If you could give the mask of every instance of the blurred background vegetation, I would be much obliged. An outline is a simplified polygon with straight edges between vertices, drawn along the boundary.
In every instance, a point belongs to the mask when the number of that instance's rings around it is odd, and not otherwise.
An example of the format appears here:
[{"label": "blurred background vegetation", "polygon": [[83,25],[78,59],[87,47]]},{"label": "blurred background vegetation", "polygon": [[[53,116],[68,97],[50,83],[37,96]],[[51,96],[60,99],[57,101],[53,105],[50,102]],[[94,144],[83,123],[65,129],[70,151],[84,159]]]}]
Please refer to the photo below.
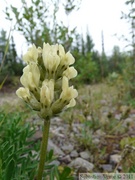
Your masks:
[{"label": "blurred background vegetation", "polygon": [[42,47],[42,43],[44,42],[53,44],[57,43],[61,43],[65,47],[66,51],[70,50],[74,56],[76,60],[75,66],[78,71],[77,83],[83,83],[88,84],[101,82],[111,77],[111,74],[117,74],[117,77],[121,75],[123,80],[128,87],[129,91],[129,95],[133,97],[135,96],[134,84],[135,70],[135,62],[134,57],[135,55],[134,22],[135,17],[134,16],[133,0],[128,1],[124,2],[130,7],[128,15],[123,13],[121,18],[126,19],[131,25],[131,31],[128,33],[131,33],[132,41],[131,43],[132,49],[130,52],[120,52],[120,49],[117,45],[113,47],[111,55],[106,55],[104,48],[104,37],[102,31],[102,39],[100,40],[102,45],[102,53],[100,53],[94,49],[94,43],[88,28],[85,35],[78,33],[76,27],[70,29],[70,21],[67,26],[61,21],[57,18],[57,14],[61,4],[67,17],[68,18],[73,11],[77,11],[80,7],[81,3],[81,0],[70,0],[62,2],[58,0],[47,1],[41,0],[33,0],[28,4],[25,0],[21,0],[21,8],[9,5],[4,10],[6,19],[15,22],[13,23],[10,35],[6,34],[6,33],[2,28],[0,34],[0,59],[1,69],[0,73],[1,75],[0,82],[2,83],[5,76],[9,77],[4,81],[9,83],[8,79],[12,79],[12,76],[20,76],[22,73],[22,69],[24,65],[22,57],[18,57],[17,53],[16,48],[12,34],[13,31],[17,31],[21,33],[25,38],[28,44],[29,45],[34,43],[35,44]]}]

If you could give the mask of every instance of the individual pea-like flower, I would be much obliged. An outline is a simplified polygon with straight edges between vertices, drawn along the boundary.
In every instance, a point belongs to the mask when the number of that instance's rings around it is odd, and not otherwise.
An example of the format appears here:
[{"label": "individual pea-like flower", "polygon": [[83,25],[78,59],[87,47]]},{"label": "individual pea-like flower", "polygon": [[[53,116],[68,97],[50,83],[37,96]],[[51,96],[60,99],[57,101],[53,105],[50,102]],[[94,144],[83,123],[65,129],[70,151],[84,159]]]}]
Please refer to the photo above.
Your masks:
[{"label": "individual pea-like flower", "polygon": [[73,67],[68,67],[63,73],[63,75],[67,77],[69,80],[77,76],[77,72],[75,68]]},{"label": "individual pea-like flower", "polygon": [[32,47],[28,49],[27,53],[23,56],[23,60],[28,64],[31,62],[33,62],[37,63],[38,54],[38,50],[34,44],[33,45]]},{"label": "individual pea-like flower", "polygon": [[78,94],[77,90],[72,87],[74,86],[69,87],[68,79],[65,75],[62,79],[62,91],[58,100],[55,101],[52,105],[52,110],[54,114],[57,114],[61,112],[63,108],[64,109],[68,109],[67,108],[75,106],[76,102],[75,99],[78,95]]},{"label": "individual pea-like flower", "polygon": [[51,80],[47,80],[43,81],[40,93],[40,100],[42,104],[46,107],[49,107],[53,101],[54,97],[54,81],[52,78]]},{"label": "individual pea-like flower", "polygon": [[44,42],[43,49],[43,55],[42,53],[44,65],[47,70],[51,73],[54,73],[56,70],[60,62],[60,58],[57,53],[57,46],[59,45],[51,46],[49,44],[45,44]]},{"label": "individual pea-like flower", "polygon": [[69,87],[68,79],[65,75],[62,80],[62,92],[60,96],[60,98],[64,101],[70,102],[70,100],[75,98],[79,95],[78,94],[77,90],[72,87],[74,86]]},{"label": "individual pea-like flower", "polygon": [[29,101],[30,97],[30,93],[28,88],[26,88],[20,87],[16,92],[17,96],[27,102]]},{"label": "individual pea-like flower", "polygon": [[73,64],[75,61],[75,60],[71,53],[69,52],[65,53],[65,51],[62,45],[59,45],[58,48],[59,55],[61,58],[60,66],[61,65],[62,66],[66,66],[66,67]]},{"label": "individual pea-like flower", "polygon": [[28,65],[23,69],[23,74],[21,78],[20,79],[21,82],[23,86],[28,88],[31,89],[37,89],[39,85],[40,76],[40,72],[38,67],[37,64],[33,63],[32,63]]},{"label": "individual pea-like flower", "polygon": [[40,110],[41,106],[41,105],[34,96],[31,96],[30,93],[29,89],[27,88],[20,87],[16,92],[16,93],[18,96],[19,97],[29,104],[32,108],[32,109],[36,110]]},{"label": "individual pea-like flower", "polygon": [[32,109],[38,111],[39,117],[45,118],[53,116],[61,112],[63,110],[75,106],[76,102],[75,99],[78,95],[77,91],[73,86],[69,86],[69,80],[77,76],[77,72],[73,66],[70,66],[76,61],[70,52],[65,53],[65,51],[62,45],[51,45],[44,43],[43,45],[43,49],[40,47],[36,48],[35,44],[30,48],[29,48],[27,53],[22,57],[27,64],[27,65],[23,70],[23,74],[20,79],[21,83],[24,87],[19,88],[15,93],[28,104],[29,104]]}]

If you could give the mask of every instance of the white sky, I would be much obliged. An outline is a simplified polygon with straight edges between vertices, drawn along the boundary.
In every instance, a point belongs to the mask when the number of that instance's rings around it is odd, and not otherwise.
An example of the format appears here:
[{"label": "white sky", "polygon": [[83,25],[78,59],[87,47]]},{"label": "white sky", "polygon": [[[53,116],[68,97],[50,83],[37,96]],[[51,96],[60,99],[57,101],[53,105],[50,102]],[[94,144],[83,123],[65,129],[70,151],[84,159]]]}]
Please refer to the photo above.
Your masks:
[{"label": "white sky", "polygon": [[[77,27],[77,31],[81,33],[82,32],[85,34],[87,26],[88,26],[90,34],[92,38],[95,45],[95,49],[101,52],[101,32],[103,29],[104,35],[104,39],[105,51],[107,54],[111,54],[113,46],[118,45],[122,51],[126,50],[125,47],[128,44],[122,39],[118,39],[119,36],[120,38],[123,34],[127,38],[129,38],[129,27],[131,27],[127,24],[126,20],[122,20],[120,19],[121,15],[121,11],[126,11],[127,9],[126,5],[124,4],[125,0],[82,0],[82,2],[80,10],[76,12],[72,12],[68,19],[69,23],[70,27]],[[25,53],[27,49],[27,47],[24,38],[19,34],[21,33],[14,33],[14,37],[17,50],[18,54]],[[11,24],[11,22],[7,22],[4,18],[4,14],[2,12],[4,9],[5,5],[5,1],[1,0],[0,13],[0,28],[2,28],[8,31],[9,31]],[[10,4],[11,2],[14,6],[15,5],[21,1],[17,0],[10,0]],[[63,17],[63,13],[60,9],[59,16],[60,18]],[[117,37],[113,35],[117,33]],[[62,19],[66,21],[67,19]]]}]

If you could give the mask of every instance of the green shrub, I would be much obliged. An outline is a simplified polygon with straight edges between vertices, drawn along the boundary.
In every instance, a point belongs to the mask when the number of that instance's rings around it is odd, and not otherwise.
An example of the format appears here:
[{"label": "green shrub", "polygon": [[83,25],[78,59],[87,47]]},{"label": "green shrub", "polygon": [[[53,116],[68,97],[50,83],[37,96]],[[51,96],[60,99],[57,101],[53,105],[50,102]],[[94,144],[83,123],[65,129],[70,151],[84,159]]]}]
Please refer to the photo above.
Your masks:
[{"label": "green shrub", "polygon": [[93,83],[98,81],[99,79],[99,72],[98,67],[95,61],[92,60],[90,55],[89,54],[85,57],[83,57],[79,59],[76,63],[76,68],[78,72],[78,74],[77,78],[78,82],[89,83]]}]

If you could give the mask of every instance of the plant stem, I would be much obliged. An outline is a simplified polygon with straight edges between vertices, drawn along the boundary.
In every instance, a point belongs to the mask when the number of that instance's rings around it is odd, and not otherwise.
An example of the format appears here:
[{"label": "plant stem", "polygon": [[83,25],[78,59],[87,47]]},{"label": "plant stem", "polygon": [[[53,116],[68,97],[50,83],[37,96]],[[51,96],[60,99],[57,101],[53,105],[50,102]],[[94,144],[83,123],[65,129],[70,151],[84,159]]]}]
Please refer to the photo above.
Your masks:
[{"label": "plant stem", "polygon": [[44,169],[45,161],[47,152],[47,148],[49,135],[50,121],[50,119],[46,119],[48,120],[44,120],[44,123],[43,134],[41,146],[40,153],[40,160],[38,170],[37,180],[42,180],[43,173]]}]

